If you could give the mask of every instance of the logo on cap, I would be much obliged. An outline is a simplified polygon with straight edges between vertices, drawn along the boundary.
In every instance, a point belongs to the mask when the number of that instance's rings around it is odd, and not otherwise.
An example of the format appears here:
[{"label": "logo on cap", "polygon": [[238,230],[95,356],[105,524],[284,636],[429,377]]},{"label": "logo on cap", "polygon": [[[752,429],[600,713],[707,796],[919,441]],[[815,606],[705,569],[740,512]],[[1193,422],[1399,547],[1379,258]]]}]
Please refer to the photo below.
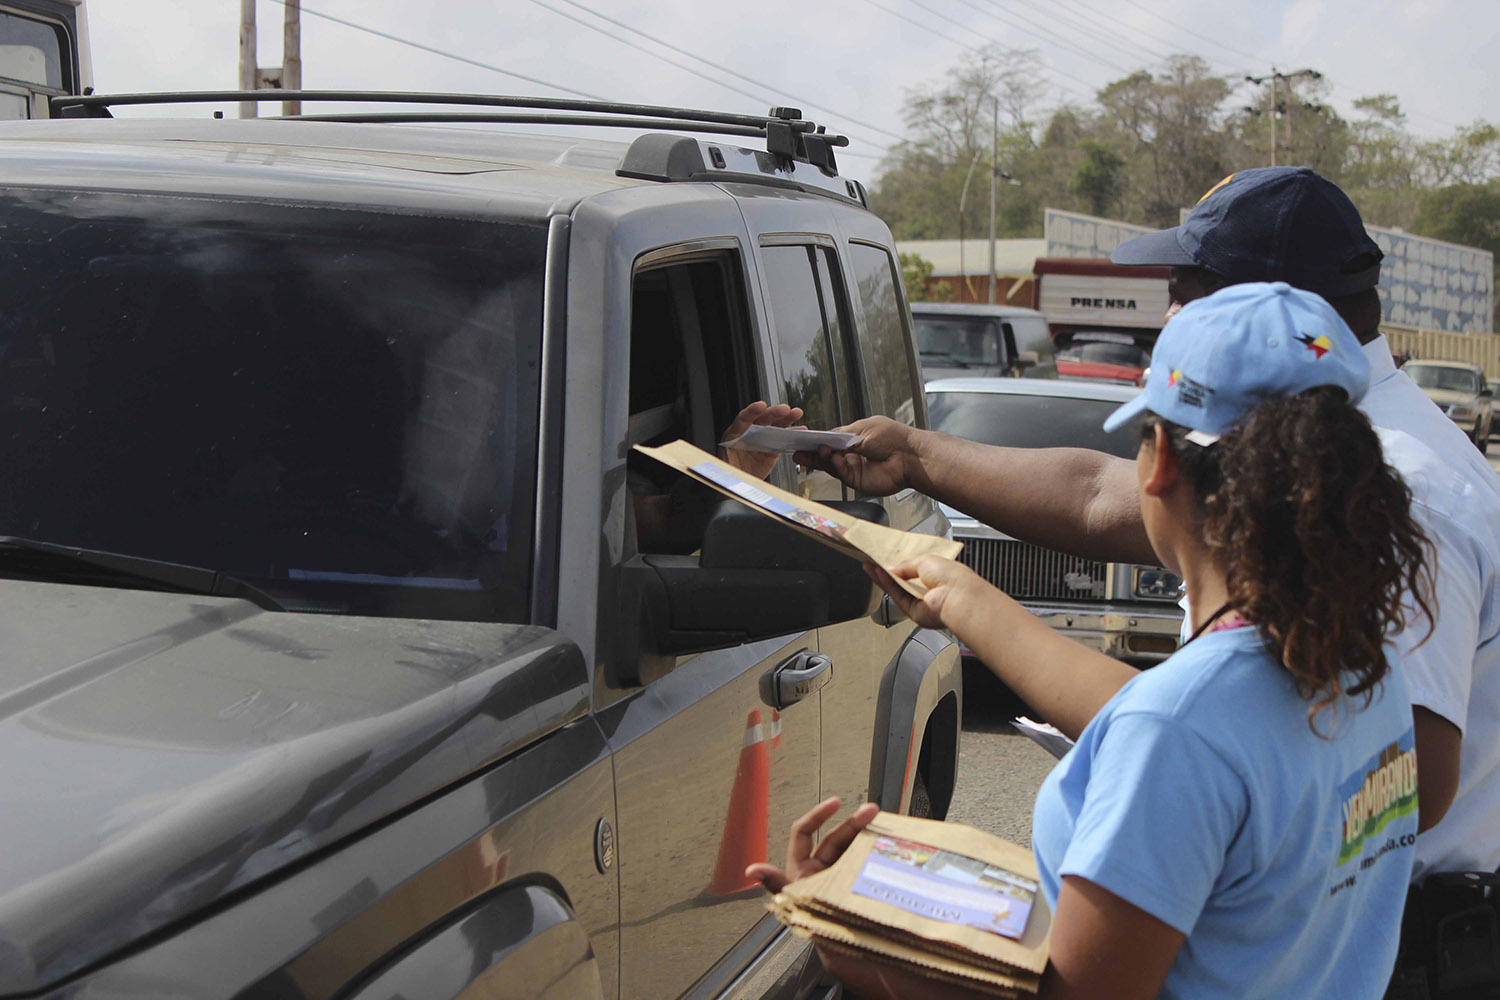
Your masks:
[{"label": "logo on cap", "polygon": [[1197,204],[1201,204],[1216,192],[1231,182],[1237,175],[1236,173],[1231,173],[1213,186],[1198,200]]},{"label": "logo on cap", "polygon": [[1301,343],[1314,353],[1316,359],[1320,359],[1334,348],[1331,341],[1325,334],[1314,337],[1305,333],[1297,335],[1296,340]]},{"label": "logo on cap", "polygon": [[1182,376],[1180,370],[1173,370],[1170,374],[1168,382],[1169,387],[1176,386],[1177,383]]}]

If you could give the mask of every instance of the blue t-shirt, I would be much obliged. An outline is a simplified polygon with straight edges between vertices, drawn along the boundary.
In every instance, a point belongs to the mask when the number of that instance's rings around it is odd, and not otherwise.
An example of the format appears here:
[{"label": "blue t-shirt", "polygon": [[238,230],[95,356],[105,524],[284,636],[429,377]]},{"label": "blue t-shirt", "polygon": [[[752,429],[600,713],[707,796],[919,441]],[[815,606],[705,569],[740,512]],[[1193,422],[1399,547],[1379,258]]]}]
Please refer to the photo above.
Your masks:
[{"label": "blue t-shirt", "polygon": [[1079,875],[1146,911],[1187,936],[1159,996],[1170,998],[1380,998],[1393,968],[1417,829],[1414,730],[1406,685],[1398,668],[1389,674],[1367,709],[1362,697],[1347,698],[1316,716],[1317,732],[1309,727],[1308,704],[1264,648],[1258,629],[1247,627],[1209,633],[1125,685],[1101,710],[1043,784],[1035,804],[1033,846],[1045,894],[1055,908],[1062,876]]}]

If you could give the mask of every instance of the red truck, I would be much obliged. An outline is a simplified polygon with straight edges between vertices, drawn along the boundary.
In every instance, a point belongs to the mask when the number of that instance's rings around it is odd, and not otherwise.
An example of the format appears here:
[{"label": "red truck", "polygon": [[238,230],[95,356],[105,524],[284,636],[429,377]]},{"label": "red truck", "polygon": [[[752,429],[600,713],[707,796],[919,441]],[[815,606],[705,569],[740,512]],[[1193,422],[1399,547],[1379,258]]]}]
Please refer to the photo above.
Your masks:
[{"label": "red truck", "polygon": [[1035,261],[1032,306],[1046,315],[1060,377],[1091,378],[1141,385],[1168,302],[1168,268],[1118,265],[1106,259],[1070,258],[1040,258]]}]

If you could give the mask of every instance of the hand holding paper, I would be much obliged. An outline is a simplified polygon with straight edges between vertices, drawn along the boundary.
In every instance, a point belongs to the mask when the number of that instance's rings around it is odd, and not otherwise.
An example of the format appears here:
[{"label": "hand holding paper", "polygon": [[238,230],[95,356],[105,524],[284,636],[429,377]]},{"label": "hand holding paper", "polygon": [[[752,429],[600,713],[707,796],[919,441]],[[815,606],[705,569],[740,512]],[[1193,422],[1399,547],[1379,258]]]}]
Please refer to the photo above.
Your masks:
[{"label": "hand holding paper", "polygon": [[[855,559],[885,567],[894,567],[923,555],[937,555],[952,559],[963,549],[961,543],[936,536],[906,532],[846,515],[830,507],[795,495],[761,480],[748,478],[742,471],[680,439],[659,447],[635,446],[637,450],[717,490],[835,548]],[[926,591],[917,580],[896,580],[897,585],[918,598]]]},{"label": "hand holding paper", "polygon": [[846,451],[862,440],[859,434],[845,432],[810,430],[805,428],[779,427],[757,424],[749,427],[737,436],[720,443],[726,448],[781,454],[789,454],[801,451],[817,451],[820,446],[827,446],[831,451],[838,452]]}]

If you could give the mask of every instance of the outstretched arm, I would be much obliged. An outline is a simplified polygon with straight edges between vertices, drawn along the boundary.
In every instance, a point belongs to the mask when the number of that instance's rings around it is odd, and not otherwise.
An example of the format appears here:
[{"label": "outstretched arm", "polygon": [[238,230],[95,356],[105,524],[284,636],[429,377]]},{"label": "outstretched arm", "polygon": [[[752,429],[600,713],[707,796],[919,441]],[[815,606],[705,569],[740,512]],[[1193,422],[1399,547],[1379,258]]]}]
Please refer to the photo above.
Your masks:
[{"label": "outstretched arm", "polygon": [[894,568],[895,575],[920,582],[927,590],[922,600],[911,596],[883,569],[867,563],[867,570],[908,616],[923,626],[950,629],[1018,696],[1045,720],[1075,741],[1104,704],[1138,672],[1133,668],[1057,633],[1008,596],[956,561],[929,555]]},{"label": "outstretched arm", "polygon": [[1133,462],[1088,449],[1022,449],[998,447],[907,426],[884,417],[870,417],[842,429],[862,435],[863,441],[848,453],[797,453],[798,463],[827,472],[865,495],[888,495],[911,487],[1011,536],[1049,548],[1104,561],[1157,562],[1142,523]]}]

